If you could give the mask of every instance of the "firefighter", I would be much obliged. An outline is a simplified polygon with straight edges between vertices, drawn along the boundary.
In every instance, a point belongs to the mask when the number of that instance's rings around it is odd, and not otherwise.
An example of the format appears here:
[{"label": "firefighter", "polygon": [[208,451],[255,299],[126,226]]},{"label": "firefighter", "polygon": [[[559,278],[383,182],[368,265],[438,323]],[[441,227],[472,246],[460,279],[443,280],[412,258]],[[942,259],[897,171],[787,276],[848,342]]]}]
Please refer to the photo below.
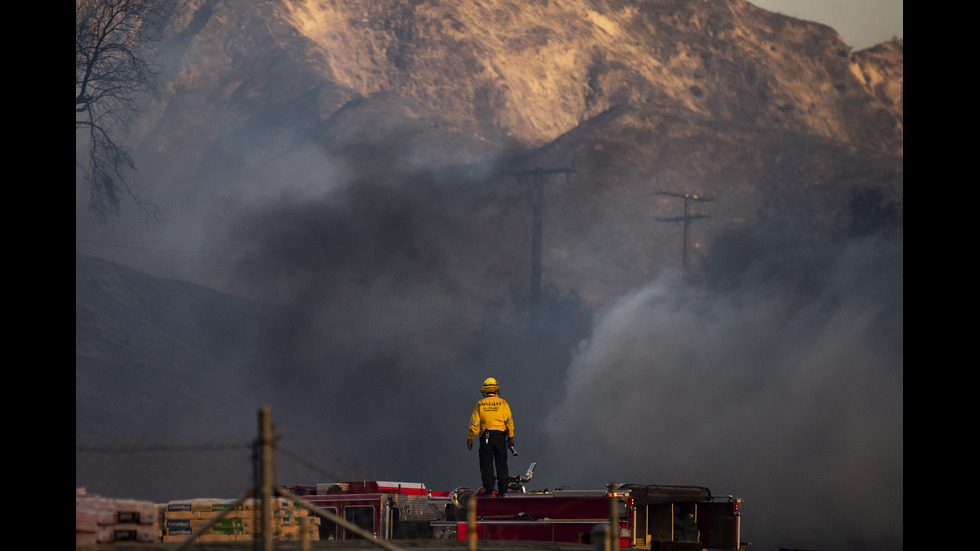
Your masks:
[{"label": "firefighter", "polygon": [[[499,397],[499,385],[495,378],[487,378],[480,389],[483,397],[476,405],[471,415],[467,444],[468,449],[472,450],[474,438],[479,437],[479,461],[482,483],[478,496],[492,491],[495,496],[503,496],[507,491],[509,479],[507,460],[507,448],[514,448],[514,425],[510,406],[505,400]],[[494,491],[494,471],[496,467],[496,491]]]}]

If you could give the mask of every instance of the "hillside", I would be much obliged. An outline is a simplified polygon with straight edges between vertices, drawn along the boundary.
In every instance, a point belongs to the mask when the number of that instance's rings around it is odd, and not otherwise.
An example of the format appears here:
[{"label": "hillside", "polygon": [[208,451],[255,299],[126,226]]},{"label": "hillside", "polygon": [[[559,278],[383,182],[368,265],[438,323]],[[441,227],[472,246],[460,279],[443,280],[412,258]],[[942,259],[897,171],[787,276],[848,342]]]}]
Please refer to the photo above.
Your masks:
[{"label": "hillside", "polygon": [[[761,10],[744,1],[618,3],[593,0],[475,4],[386,0],[364,8],[360,2],[232,1],[178,1],[161,50],[164,83],[135,128],[133,145],[140,185],[171,221],[148,229],[137,213],[121,221],[121,232],[150,242],[209,243],[193,246],[196,255],[127,255],[126,262],[145,270],[242,293],[256,292],[249,271],[272,239],[252,230],[251,220],[280,216],[301,220],[289,212],[315,201],[341,216],[357,202],[358,216],[439,219],[449,225],[432,230],[466,243],[437,246],[480,275],[490,261],[503,278],[491,288],[526,279],[531,237],[524,182],[502,176],[514,170],[574,167],[575,175],[560,185],[545,182],[543,260],[547,278],[562,289],[575,288],[591,301],[603,302],[665,269],[682,269],[683,225],[657,221],[681,215],[682,201],[659,194],[666,191],[709,195],[690,231],[691,270],[696,271],[718,235],[776,219],[822,233],[838,233],[851,222],[854,196],[873,194],[901,214],[903,198],[903,42],[852,53],[831,28]],[[295,235],[308,243],[323,240],[311,226]],[[367,194],[388,193],[383,213]],[[102,249],[95,254],[121,259],[118,250]],[[459,247],[492,253],[466,257]],[[377,247],[367,241],[339,247]],[[406,191],[428,187],[427,196]]]},{"label": "hillside", "polygon": [[222,388],[232,397],[239,385],[248,386],[244,373],[236,370],[254,344],[259,307],[243,300],[186,282],[162,280],[117,264],[76,254],[76,436],[144,432],[162,435],[171,432],[166,416],[161,417],[161,399],[174,411],[173,419],[187,415],[213,418],[234,399],[215,391]]},{"label": "hillside", "polygon": [[[902,91],[901,42],[852,53],[831,28],[764,11],[744,1],[622,3],[591,0],[564,0],[526,4],[381,1],[364,8],[361,2],[320,2],[312,1],[259,1],[244,7],[219,1],[184,3],[170,30],[179,61],[158,107],[170,111],[186,102],[226,106],[213,114],[234,115],[226,108],[241,104],[253,121],[259,122],[262,108],[289,115],[305,109],[321,121],[378,93],[400,99],[409,116],[462,136],[475,136],[494,146],[513,141],[523,148],[541,146],[613,107],[654,103],[714,119],[802,132],[892,153],[901,153]],[[164,129],[182,119],[160,120]]]}]

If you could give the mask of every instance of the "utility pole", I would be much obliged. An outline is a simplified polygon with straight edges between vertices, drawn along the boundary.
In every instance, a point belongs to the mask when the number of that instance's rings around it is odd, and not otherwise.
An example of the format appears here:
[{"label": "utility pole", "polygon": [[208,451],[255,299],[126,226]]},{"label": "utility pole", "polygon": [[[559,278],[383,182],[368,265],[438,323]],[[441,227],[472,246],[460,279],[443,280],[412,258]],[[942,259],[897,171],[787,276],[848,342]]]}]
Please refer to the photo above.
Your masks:
[{"label": "utility pole", "polygon": [[258,443],[260,447],[261,469],[260,492],[262,517],[262,551],[271,551],[273,542],[272,525],[272,504],[274,481],[273,458],[276,437],[271,419],[271,410],[267,407],[263,407],[259,412],[259,425],[260,437]]},{"label": "utility pole", "polygon": [[692,221],[703,218],[710,218],[709,214],[693,214],[691,202],[709,202],[713,201],[713,197],[689,193],[665,191],[655,193],[658,195],[665,195],[684,199],[684,213],[681,217],[661,218],[657,218],[657,220],[667,222],[683,222],[683,249],[682,266],[684,273],[688,273],[689,253],[689,235],[690,225]]},{"label": "utility pole", "polygon": [[575,172],[574,168],[568,167],[564,168],[537,168],[528,170],[512,171],[508,173],[519,181],[528,182],[527,193],[527,201],[532,210],[532,247],[530,297],[531,304],[537,304],[540,297],[542,273],[541,264],[543,223],[543,188],[546,177],[552,174],[564,173],[567,181],[571,174]]},{"label": "utility pole", "polygon": [[605,544],[605,549],[612,551],[619,548],[619,513],[618,484],[611,482],[607,486],[607,494],[609,497],[610,510],[609,508],[609,518],[610,522],[609,529],[607,534],[608,538]]}]

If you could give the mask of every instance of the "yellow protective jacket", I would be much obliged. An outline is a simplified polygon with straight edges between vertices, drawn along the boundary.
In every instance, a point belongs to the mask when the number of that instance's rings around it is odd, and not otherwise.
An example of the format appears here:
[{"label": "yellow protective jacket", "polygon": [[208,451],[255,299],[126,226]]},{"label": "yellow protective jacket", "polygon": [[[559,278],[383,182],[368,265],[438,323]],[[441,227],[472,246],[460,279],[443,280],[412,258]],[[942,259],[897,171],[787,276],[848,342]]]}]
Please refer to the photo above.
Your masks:
[{"label": "yellow protective jacket", "polygon": [[508,403],[498,396],[491,395],[484,398],[477,403],[471,415],[468,440],[472,440],[480,433],[485,430],[493,430],[506,431],[508,437],[514,438],[514,425],[511,410]]}]

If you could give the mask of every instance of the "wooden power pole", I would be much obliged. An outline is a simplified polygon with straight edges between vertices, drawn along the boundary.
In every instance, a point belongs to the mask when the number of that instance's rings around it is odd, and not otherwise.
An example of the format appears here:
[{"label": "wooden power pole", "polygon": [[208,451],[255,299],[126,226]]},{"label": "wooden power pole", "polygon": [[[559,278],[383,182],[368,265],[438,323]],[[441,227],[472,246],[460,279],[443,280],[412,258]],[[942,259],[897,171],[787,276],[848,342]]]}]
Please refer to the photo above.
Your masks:
[{"label": "wooden power pole", "polygon": [[528,206],[532,207],[532,243],[530,297],[531,304],[537,304],[540,297],[542,273],[541,263],[543,223],[543,186],[548,175],[562,173],[566,174],[566,181],[576,169],[568,167],[564,168],[551,168],[545,169],[539,168],[508,172],[519,181],[528,182],[527,195]]},{"label": "wooden power pole", "polygon": [[274,488],[274,469],[273,465],[275,442],[276,438],[271,418],[271,410],[267,406],[259,410],[259,427],[260,435],[259,439],[261,472],[260,477],[260,493],[262,517],[262,551],[271,551],[273,543],[272,524],[272,503]]},{"label": "wooden power pole", "polygon": [[661,218],[656,219],[660,221],[671,222],[683,222],[683,239],[682,268],[685,274],[688,272],[689,262],[689,235],[690,225],[692,221],[703,218],[710,218],[709,214],[693,214],[691,204],[694,202],[709,202],[714,200],[711,196],[698,195],[698,194],[665,191],[663,192],[657,192],[657,195],[665,195],[684,199],[684,211],[683,215],[679,217]]}]

